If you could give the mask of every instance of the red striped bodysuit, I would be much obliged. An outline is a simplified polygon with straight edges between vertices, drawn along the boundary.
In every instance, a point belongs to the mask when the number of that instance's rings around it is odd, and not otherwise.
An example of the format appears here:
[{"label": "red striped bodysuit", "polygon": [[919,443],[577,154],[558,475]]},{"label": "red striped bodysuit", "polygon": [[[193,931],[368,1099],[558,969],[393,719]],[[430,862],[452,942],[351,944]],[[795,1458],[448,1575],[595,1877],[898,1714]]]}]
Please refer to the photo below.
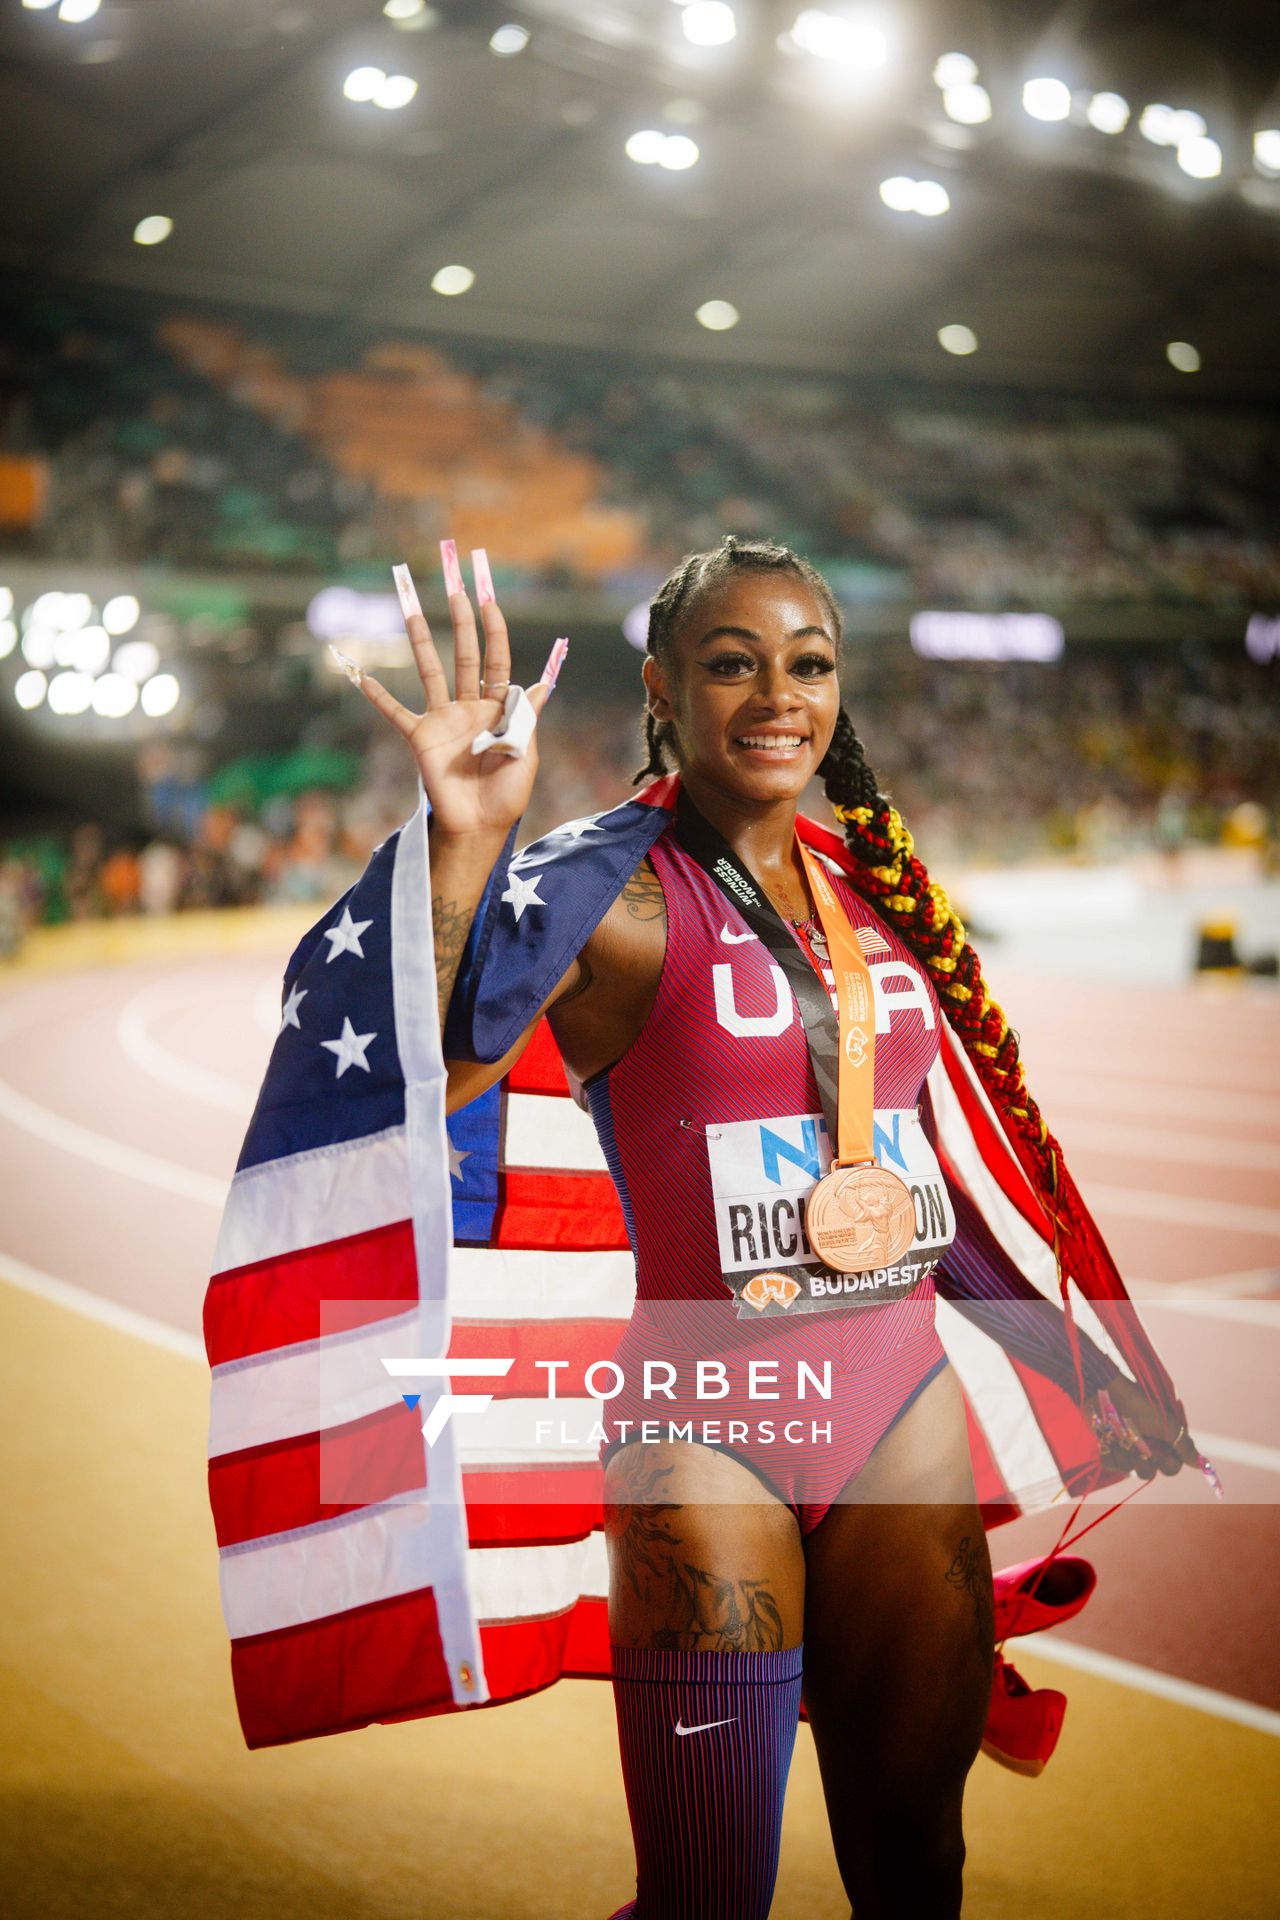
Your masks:
[{"label": "red striped bodysuit", "polygon": [[[727,1264],[769,1265],[797,1259],[821,1277],[800,1229],[803,1192],[818,1175],[808,1156],[827,1140],[803,1026],[786,978],[723,892],[667,831],[650,850],[668,910],[666,955],[657,997],[641,1032],[618,1062],[586,1085],[592,1116],[620,1197],[637,1266],[636,1309],[614,1357],[623,1384],[604,1407],[605,1455],[630,1440],[687,1437],[721,1447],[749,1465],[795,1512],[805,1532],[815,1527],[894,1421],[947,1360],[934,1325],[935,1290],[928,1271],[901,1300],[743,1319],[724,1276]],[[833,881],[867,954],[876,999],[875,1104],[882,1161],[909,1137],[912,1171],[932,1158],[915,1120],[923,1081],[938,1052],[941,1015],[930,981],[902,943],[841,877]],[[925,1267],[938,1257],[939,1225],[934,1219]],[[811,959],[825,960],[819,931],[816,947],[802,939]],[[723,1369],[697,1377],[699,1359]]]}]

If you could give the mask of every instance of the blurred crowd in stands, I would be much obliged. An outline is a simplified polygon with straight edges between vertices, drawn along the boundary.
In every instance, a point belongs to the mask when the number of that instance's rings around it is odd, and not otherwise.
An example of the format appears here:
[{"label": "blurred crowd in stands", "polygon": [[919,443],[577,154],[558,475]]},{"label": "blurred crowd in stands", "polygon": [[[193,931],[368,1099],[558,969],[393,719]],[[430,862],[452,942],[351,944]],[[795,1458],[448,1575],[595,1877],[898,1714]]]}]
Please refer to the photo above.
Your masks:
[{"label": "blurred crowd in stands", "polygon": [[1035,608],[1091,601],[1274,607],[1280,600],[1280,431],[1274,419],[1187,405],[1139,411],[1041,396],[964,400],[891,391],[855,393],[818,377],[646,369],[456,341],[447,351],[256,322],[252,328],[174,314],[160,322],[25,299],[6,313],[0,361],[0,505],[7,540],[20,552],[85,561],[157,561],[185,569],[357,574],[403,558],[434,564],[434,542],[445,531],[502,559],[507,587],[573,583],[634,600],[684,551],[731,531],[785,538],[825,566],[845,599]]},{"label": "blurred crowd in stands", "polygon": [[[1254,844],[1271,871],[1280,803],[1274,696],[1263,690],[1268,668],[1207,655],[1177,660],[1081,657],[1059,666],[851,662],[846,698],[873,767],[911,826],[924,859],[936,875],[991,862],[1052,858],[1102,863],[1155,849],[1170,856],[1191,845]],[[0,952],[15,951],[24,929],[39,923],[268,903],[330,903],[358,876],[372,851],[416,805],[416,779],[408,750],[373,715],[353,706],[361,751],[317,759],[334,784],[296,789],[299,756],[280,756],[277,780],[261,757],[199,777],[161,746],[139,756],[138,828],[113,832],[87,820],[71,832],[0,843]],[[639,701],[601,700],[570,686],[572,663],[541,727],[541,767],[520,844],[564,822],[623,802],[643,761]],[[816,784],[805,805],[820,817],[824,803]]]}]

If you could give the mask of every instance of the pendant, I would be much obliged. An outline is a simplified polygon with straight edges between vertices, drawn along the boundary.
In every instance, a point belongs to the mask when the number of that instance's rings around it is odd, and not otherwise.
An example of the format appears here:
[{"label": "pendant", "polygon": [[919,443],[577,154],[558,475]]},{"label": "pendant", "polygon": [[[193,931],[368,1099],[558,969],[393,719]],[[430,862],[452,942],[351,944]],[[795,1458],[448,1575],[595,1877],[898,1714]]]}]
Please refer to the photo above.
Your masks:
[{"label": "pendant", "polygon": [[834,1167],[810,1191],[805,1205],[805,1228],[812,1250],[825,1265],[840,1273],[859,1273],[894,1264],[912,1244],[915,1231],[915,1208],[910,1189],[898,1175],[874,1162],[859,1165]]}]

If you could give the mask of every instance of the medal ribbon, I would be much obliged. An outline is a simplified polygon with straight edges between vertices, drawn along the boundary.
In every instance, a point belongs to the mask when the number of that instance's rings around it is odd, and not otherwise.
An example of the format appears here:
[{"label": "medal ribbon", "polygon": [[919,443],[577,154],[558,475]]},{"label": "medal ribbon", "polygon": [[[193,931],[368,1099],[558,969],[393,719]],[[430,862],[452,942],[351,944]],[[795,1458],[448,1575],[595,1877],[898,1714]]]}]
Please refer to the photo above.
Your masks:
[{"label": "medal ribbon", "polygon": [[836,986],[839,1037],[838,1070],[837,1132],[833,1145],[836,1167],[874,1162],[874,1098],[875,1004],[870,970],[851,923],[819,859],[800,842],[800,849],[826,940]]},{"label": "medal ribbon", "polygon": [[[839,1015],[834,1010],[824,982],[762,889],[681,786],[676,803],[675,837],[731,902],[772,955],[791,985],[801,1016],[836,1165],[873,1161],[874,1067],[874,1003],[869,970],[848,919],[822,866],[800,845],[836,977]],[[851,983],[861,978],[861,992]]]}]

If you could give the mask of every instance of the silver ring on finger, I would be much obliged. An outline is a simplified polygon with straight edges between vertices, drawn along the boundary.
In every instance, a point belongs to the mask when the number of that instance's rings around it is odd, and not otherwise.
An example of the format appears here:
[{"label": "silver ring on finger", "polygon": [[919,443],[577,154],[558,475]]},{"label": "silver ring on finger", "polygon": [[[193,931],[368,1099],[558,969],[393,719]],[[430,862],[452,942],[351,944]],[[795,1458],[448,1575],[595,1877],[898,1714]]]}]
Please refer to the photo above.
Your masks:
[{"label": "silver ring on finger", "polygon": [[482,692],[489,697],[497,697],[505,693],[511,685],[511,681],[497,682],[492,683],[482,680],[481,685]]}]

